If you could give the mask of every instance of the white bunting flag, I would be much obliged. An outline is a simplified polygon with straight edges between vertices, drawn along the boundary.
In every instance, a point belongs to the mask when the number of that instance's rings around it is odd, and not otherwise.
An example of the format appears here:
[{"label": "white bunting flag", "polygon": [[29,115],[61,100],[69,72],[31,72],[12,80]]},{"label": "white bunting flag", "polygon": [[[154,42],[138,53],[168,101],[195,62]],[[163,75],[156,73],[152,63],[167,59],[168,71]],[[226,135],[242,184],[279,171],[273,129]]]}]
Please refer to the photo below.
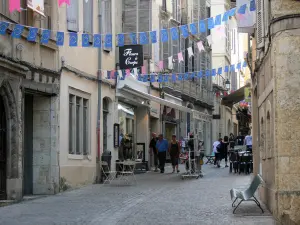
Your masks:
[{"label": "white bunting flag", "polygon": [[155,72],[155,67],[153,62],[150,62],[150,72]]},{"label": "white bunting flag", "polygon": [[193,47],[190,47],[187,49],[188,51],[189,58],[193,56],[194,54],[192,48]]},{"label": "white bunting flag", "polygon": [[135,78],[136,77],[138,76],[138,72],[137,68],[133,68]]},{"label": "white bunting flag", "polygon": [[171,57],[168,57],[168,67],[169,69],[173,69],[173,56],[169,56]]},{"label": "white bunting flag", "polygon": [[122,79],[123,75],[122,70],[118,70],[119,79]]},{"label": "white bunting flag", "polygon": [[212,45],[213,44],[212,40],[212,36],[210,34],[208,37],[207,35],[207,40],[209,45]]},{"label": "white bunting flag", "polygon": [[205,49],[203,45],[202,41],[199,41],[197,44],[199,50],[201,53],[202,50],[205,51]]}]

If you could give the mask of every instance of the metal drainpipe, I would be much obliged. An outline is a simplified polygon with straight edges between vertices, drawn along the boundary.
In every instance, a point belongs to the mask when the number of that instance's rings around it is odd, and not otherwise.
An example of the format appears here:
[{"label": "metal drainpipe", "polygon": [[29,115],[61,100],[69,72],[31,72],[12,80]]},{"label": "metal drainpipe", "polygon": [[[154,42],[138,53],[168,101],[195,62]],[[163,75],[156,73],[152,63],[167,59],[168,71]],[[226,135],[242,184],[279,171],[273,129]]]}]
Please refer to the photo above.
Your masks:
[{"label": "metal drainpipe", "polygon": [[[99,170],[97,170],[99,173],[97,177],[97,182],[99,183],[101,179],[100,178],[101,174],[100,169],[101,148],[100,147],[101,140],[100,135],[100,128],[101,110],[101,104],[102,100],[101,91],[102,84],[101,79],[102,58],[102,51],[100,47],[98,50],[98,71],[97,75],[98,81],[98,96],[97,123],[97,161],[99,166]],[[99,1],[98,4],[98,25],[99,33],[102,33],[102,28],[101,24],[102,20],[101,9],[101,1]]]}]

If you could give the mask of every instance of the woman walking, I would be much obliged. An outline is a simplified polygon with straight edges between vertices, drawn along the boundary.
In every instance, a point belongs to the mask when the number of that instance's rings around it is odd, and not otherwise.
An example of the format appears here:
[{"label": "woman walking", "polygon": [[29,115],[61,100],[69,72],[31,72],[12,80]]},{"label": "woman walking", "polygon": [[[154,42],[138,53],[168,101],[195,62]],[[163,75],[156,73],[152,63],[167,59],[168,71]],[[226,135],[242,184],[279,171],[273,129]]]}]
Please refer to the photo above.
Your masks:
[{"label": "woman walking", "polygon": [[172,135],[172,139],[169,146],[169,152],[170,156],[173,169],[173,171],[172,173],[176,172],[175,171],[175,167],[177,171],[178,174],[180,172],[178,166],[179,157],[180,151],[180,146],[177,140],[176,139],[176,135]]}]

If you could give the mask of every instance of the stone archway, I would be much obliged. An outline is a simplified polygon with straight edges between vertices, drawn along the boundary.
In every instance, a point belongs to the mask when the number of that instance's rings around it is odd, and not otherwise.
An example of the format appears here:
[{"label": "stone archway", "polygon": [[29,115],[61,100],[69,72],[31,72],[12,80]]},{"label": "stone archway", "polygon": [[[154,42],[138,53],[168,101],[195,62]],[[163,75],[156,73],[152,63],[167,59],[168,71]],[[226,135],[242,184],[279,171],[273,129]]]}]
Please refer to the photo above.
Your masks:
[{"label": "stone archway", "polygon": [[7,199],[16,199],[21,198],[22,194],[22,180],[20,175],[22,171],[22,138],[20,116],[21,113],[20,110],[22,108],[17,106],[17,102],[21,107],[21,97],[17,99],[19,88],[13,88],[9,80],[3,79],[0,82],[0,95],[2,99],[5,110],[6,118],[6,163],[7,193]]}]

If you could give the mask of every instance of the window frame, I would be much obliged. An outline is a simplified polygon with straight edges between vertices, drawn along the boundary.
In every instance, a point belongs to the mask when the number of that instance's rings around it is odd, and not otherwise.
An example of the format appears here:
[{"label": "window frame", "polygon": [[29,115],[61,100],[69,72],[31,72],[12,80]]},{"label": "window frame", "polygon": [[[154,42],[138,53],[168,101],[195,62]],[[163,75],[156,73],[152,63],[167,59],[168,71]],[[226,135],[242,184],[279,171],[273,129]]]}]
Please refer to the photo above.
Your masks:
[{"label": "window frame", "polygon": [[[68,136],[68,153],[70,158],[77,159],[83,159],[83,157],[91,155],[91,134],[90,130],[91,126],[91,108],[90,110],[91,102],[90,104],[91,99],[91,95],[85,92],[76,89],[69,86],[68,97],[68,101],[69,105],[68,112],[68,129],[69,127]],[[76,120],[77,115],[76,111],[77,101],[78,97],[80,101],[80,108],[79,106],[80,111],[79,120],[80,125],[79,126],[79,133],[77,133],[77,125]],[[85,107],[84,104],[85,99],[87,103],[87,109],[86,118],[84,118],[84,114],[83,111]],[[71,96],[73,96],[72,115],[71,113],[72,118],[70,118],[70,110]],[[79,139],[80,150],[78,155],[77,153],[77,134],[80,138]],[[83,129],[83,125],[84,119],[87,119],[87,123],[86,134]],[[83,146],[84,142],[84,132],[86,136],[86,146],[87,147]],[[72,132],[72,136],[73,140],[70,141],[70,132]],[[70,147],[70,143],[72,143],[72,150]],[[73,125],[70,125],[70,121],[72,121]]]}]

